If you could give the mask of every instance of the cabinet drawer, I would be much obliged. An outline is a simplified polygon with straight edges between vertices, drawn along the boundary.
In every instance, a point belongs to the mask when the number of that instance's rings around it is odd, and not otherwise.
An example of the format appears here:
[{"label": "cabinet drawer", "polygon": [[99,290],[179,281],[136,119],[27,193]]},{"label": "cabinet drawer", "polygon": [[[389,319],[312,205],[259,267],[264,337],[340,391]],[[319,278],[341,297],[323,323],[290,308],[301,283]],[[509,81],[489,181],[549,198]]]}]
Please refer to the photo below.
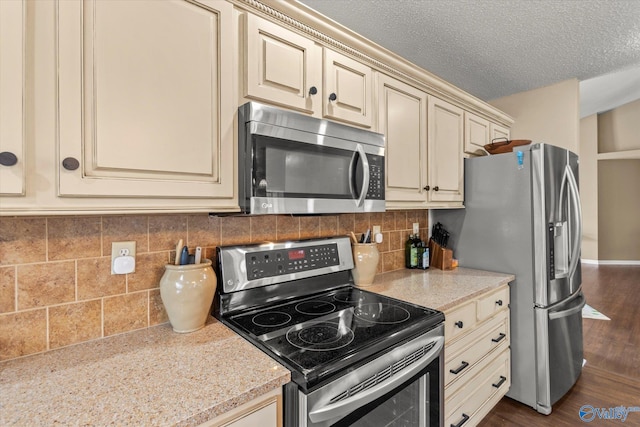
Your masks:
[{"label": "cabinet drawer", "polygon": [[499,347],[504,348],[509,346],[509,333],[507,311],[479,327],[470,334],[464,337],[445,348],[445,386],[457,379],[465,376],[478,361]]},{"label": "cabinet drawer", "polygon": [[456,425],[465,419],[472,417],[484,404],[498,394],[505,394],[510,385],[510,353],[508,348],[494,359],[483,369],[479,370],[478,374],[469,381],[465,387],[446,399],[445,404],[445,425]]},{"label": "cabinet drawer", "polygon": [[481,321],[488,318],[498,311],[506,309],[509,303],[509,287],[506,286],[489,295],[478,300],[477,305],[477,320]]},{"label": "cabinet drawer", "polygon": [[471,330],[476,323],[476,302],[470,302],[445,314],[445,343],[452,339],[465,333]]}]

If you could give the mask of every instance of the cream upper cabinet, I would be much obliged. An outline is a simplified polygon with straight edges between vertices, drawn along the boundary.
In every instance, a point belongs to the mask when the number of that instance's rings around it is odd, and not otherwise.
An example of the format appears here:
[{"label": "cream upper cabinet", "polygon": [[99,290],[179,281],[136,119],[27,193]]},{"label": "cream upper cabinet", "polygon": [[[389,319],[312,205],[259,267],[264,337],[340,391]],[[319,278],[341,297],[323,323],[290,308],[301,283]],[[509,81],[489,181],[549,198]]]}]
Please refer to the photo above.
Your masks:
[{"label": "cream upper cabinet", "polygon": [[297,110],[321,118],[326,118],[366,128],[372,127],[373,107],[373,73],[370,67],[333,50],[320,46],[311,39],[294,31],[250,13],[244,13],[243,20],[245,35],[244,39],[242,81],[242,95],[247,101],[252,99]]},{"label": "cream upper cabinet", "polygon": [[323,113],[324,117],[357,125],[368,128],[372,127],[373,107],[373,73],[370,67],[332,50],[324,48],[324,70]]},{"label": "cream upper cabinet", "polygon": [[58,3],[58,49],[57,53],[59,98],[59,196],[173,198],[234,198],[234,139],[233,50],[232,4],[222,0],[174,1],[141,0],[137,1],[62,1]]},{"label": "cream upper cabinet", "polygon": [[386,141],[385,159],[386,163],[386,196],[387,207],[402,207],[408,205],[418,206],[424,205],[427,199],[427,192],[425,188],[427,184],[427,94],[422,91],[383,74],[379,74],[377,79],[378,93],[378,121],[379,131],[385,135]]},{"label": "cream upper cabinet", "polygon": [[490,123],[490,142],[498,138],[503,138],[510,139],[510,130],[507,128],[503,126],[494,123]]},{"label": "cream upper cabinet", "polygon": [[243,14],[245,30],[244,49],[243,97],[254,99],[295,109],[311,114],[321,110],[322,66],[322,48],[315,44],[312,40],[253,14]]},{"label": "cream upper cabinet", "polygon": [[25,9],[26,3],[22,0],[1,0],[0,5],[0,194],[7,196],[22,196],[25,192],[25,165],[24,132],[25,128],[24,113],[25,80],[24,76],[25,46]]},{"label": "cream upper cabinet", "polygon": [[463,147],[464,113],[462,109],[430,95],[428,109],[428,135],[429,199],[430,203],[452,203],[452,206],[460,204],[463,200],[464,179],[463,170]]},{"label": "cream upper cabinet", "polygon": [[476,115],[465,111],[464,116],[464,152],[468,154],[486,154],[483,147],[490,142],[490,122],[486,119],[480,117]]}]

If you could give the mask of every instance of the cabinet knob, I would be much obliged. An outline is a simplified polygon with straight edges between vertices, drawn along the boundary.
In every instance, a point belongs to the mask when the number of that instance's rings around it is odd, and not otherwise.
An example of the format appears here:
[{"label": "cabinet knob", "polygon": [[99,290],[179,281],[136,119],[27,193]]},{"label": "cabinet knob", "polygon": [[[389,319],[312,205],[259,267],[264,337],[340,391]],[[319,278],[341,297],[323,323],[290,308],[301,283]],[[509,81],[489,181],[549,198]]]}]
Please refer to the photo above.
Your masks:
[{"label": "cabinet knob", "polygon": [[429,191],[430,190],[430,186],[428,185],[422,188],[426,191]]},{"label": "cabinet knob", "polygon": [[335,101],[337,99],[337,95],[335,93],[331,93],[329,96],[329,100],[331,101]]},{"label": "cabinet knob", "polygon": [[76,159],[71,157],[67,157],[62,161],[62,165],[66,170],[73,171],[78,169],[80,165],[79,161]]},{"label": "cabinet knob", "polygon": [[317,93],[318,91],[316,87],[315,86],[311,86],[309,90],[309,94],[312,95],[318,94]]},{"label": "cabinet knob", "polygon": [[18,160],[17,156],[14,154],[10,152],[1,152],[0,155],[0,165],[5,166],[12,166],[16,164],[17,164]]},{"label": "cabinet knob", "polygon": [[498,306],[502,306],[503,305],[503,301],[500,299],[501,300],[497,300],[496,303]]},{"label": "cabinet knob", "polygon": [[434,189],[434,191],[439,191],[439,187],[437,186],[435,186]]},{"label": "cabinet knob", "polygon": [[463,322],[461,321],[456,321],[454,325],[459,328],[463,328]]}]

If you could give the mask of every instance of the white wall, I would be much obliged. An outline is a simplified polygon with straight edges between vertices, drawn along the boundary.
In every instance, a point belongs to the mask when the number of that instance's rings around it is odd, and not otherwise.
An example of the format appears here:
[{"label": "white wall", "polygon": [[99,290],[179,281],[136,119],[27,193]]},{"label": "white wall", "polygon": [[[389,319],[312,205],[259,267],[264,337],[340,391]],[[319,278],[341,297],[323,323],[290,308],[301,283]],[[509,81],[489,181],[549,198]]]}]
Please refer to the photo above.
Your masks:
[{"label": "white wall", "polygon": [[571,79],[553,85],[515,94],[489,101],[489,103],[513,117],[516,121],[511,128],[511,139],[529,139],[535,142],[542,142],[566,148],[579,154],[579,83],[577,79]]}]

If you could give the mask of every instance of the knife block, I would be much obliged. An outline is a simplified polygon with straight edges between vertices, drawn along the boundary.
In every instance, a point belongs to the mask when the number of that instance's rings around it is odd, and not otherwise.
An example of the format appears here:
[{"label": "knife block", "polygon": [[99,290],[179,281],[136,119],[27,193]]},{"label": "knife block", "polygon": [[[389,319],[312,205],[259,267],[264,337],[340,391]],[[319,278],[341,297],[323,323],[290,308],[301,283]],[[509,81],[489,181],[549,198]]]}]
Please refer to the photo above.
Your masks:
[{"label": "knife block", "polygon": [[429,243],[430,257],[430,266],[436,268],[443,270],[449,270],[453,269],[452,262],[453,256],[453,252],[451,249],[443,248],[437,243],[430,239]]}]

